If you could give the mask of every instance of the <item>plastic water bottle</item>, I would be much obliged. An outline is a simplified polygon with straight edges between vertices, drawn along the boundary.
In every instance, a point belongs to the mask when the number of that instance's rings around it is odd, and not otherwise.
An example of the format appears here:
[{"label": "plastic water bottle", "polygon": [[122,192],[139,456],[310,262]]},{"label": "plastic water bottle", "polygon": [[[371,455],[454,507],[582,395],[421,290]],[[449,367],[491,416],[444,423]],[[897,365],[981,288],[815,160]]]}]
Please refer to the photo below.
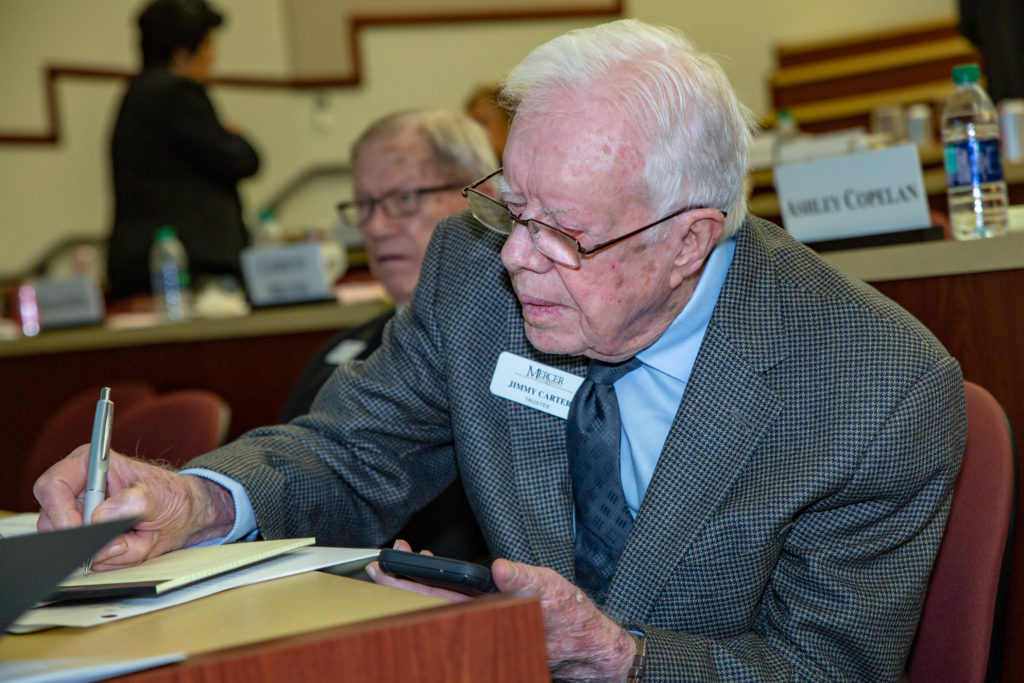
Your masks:
[{"label": "plastic water bottle", "polygon": [[254,242],[257,246],[266,246],[279,244],[283,241],[284,235],[284,230],[277,218],[275,212],[269,208],[264,208],[259,211]]},{"label": "plastic water bottle", "polygon": [[775,135],[772,152],[772,159],[773,167],[777,167],[782,165],[783,147],[797,139],[800,135],[799,125],[788,109],[781,109],[776,116],[775,129]]},{"label": "plastic water bottle", "polygon": [[946,103],[942,117],[942,135],[947,183],[948,208],[953,238],[963,240],[1004,235],[1007,229],[1007,190],[1003,175],[998,113],[987,93],[978,85],[979,68],[975,63],[955,67],[952,73],[956,89]]},{"label": "plastic water bottle", "polygon": [[187,253],[178,238],[175,228],[171,226],[163,226],[156,231],[150,253],[150,272],[155,311],[173,322],[179,322],[188,317],[190,298],[190,281]]}]

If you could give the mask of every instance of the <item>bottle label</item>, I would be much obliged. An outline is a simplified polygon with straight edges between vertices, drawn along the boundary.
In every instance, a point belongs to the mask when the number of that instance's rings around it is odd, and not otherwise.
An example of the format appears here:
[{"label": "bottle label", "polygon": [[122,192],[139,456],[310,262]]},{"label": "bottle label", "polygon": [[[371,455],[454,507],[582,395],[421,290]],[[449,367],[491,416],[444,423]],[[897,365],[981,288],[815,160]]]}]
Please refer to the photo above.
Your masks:
[{"label": "bottle label", "polygon": [[189,271],[180,269],[174,265],[163,265],[159,271],[153,273],[152,280],[152,292],[156,295],[162,294],[166,292],[189,289],[190,285],[190,276]]},{"label": "bottle label", "polygon": [[1000,152],[1000,139],[976,140],[969,139],[945,146],[945,165],[948,187],[970,186],[1003,181],[1003,174]]}]

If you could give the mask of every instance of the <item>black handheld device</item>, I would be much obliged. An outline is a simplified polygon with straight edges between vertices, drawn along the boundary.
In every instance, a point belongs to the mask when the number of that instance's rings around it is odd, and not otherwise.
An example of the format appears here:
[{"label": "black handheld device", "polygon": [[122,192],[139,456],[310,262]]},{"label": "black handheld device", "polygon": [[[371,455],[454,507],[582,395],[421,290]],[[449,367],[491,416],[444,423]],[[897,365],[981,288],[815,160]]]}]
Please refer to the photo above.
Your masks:
[{"label": "black handheld device", "polygon": [[383,571],[394,577],[411,580],[426,585],[448,589],[472,596],[476,596],[497,591],[488,568],[477,564],[460,560],[391,549],[382,549],[379,556],[379,565]]}]

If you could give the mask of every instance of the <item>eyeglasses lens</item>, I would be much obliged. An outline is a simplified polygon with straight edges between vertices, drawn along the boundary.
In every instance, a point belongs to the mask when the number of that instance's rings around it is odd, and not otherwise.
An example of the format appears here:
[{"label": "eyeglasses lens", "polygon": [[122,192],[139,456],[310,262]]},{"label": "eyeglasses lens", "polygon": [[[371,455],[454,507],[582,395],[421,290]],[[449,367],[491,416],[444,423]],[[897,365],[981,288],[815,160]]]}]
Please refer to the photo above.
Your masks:
[{"label": "eyeglasses lens", "polygon": [[340,217],[345,224],[351,227],[356,227],[362,222],[362,218],[364,214],[364,206],[360,203],[349,203],[340,205],[338,209]]},{"label": "eyeglasses lens", "polygon": [[478,220],[491,229],[504,234],[510,234],[515,224],[505,204],[474,192],[468,192],[467,201],[472,213]]},{"label": "eyeglasses lens", "polygon": [[415,192],[410,192],[406,193],[386,196],[379,201],[381,207],[388,216],[392,218],[400,218],[409,216],[415,213],[419,207],[420,194]]},{"label": "eyeglasses lens", "polygon": [[553,261],[571,267],[580,267],[580,258],[577,243],[573,238],[542,223],[531,220],[529,227],[533,243],[539,252]]}]

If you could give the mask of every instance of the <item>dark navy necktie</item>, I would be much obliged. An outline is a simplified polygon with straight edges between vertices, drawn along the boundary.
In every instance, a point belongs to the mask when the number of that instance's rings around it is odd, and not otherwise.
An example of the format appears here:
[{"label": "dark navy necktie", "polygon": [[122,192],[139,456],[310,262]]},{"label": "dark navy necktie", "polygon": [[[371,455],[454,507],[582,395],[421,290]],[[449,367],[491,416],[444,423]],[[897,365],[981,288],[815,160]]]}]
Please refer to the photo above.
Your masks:
[{"label": "dark navy necktie", "polygon": [[576,538],[575,553],[577,585],[587,591],[596,602],[602,602],[631,529],[633,520],[625,500],[620,478],[620,453],[621,423],[613,382],[642,364],[634,358],[619,364],[610,364],[590,359],[587,377],[575,395],[569,410],[566,433],[568,459],[575,501],[576,521]]}]

